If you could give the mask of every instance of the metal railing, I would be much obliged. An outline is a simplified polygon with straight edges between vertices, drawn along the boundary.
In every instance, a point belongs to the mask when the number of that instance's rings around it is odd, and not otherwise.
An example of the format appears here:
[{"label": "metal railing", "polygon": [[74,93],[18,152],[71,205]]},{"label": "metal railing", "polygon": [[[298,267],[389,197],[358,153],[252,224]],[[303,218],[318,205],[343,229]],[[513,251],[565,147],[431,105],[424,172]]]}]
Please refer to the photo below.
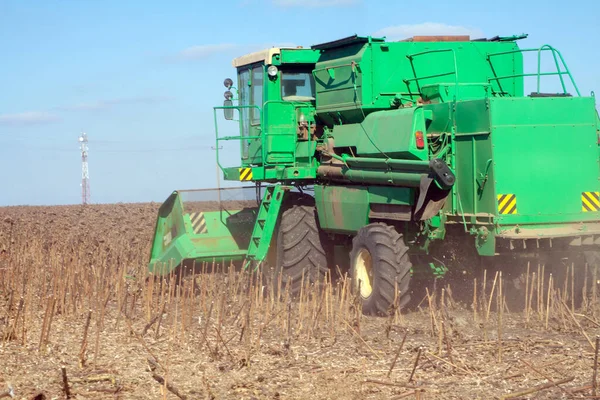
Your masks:
[{"label": "metal railing", "polygon": [[[540,93],[541,81],[541,76],[558,76],[563,90],[563,94],[568,94],[563,77],[563,75],[568,75],[573,86],[578,96],[581,96],[578,88],[560,52],[556,49],[549,45],[544,45],[539,48],[520,49],[509,51],[488,54],[487,59],[495,76],[494,78],[489,78],[487,82],[496,81],[501,91],[503,91],[500,81],[504,79],[531,77],[537,77],[537,93]],[[525,73],[501,76],[497,76],[495,72],[491,58],[496,56],[513,54],[518,53],[524,53],[526,52],[537,52],[537,73]],[[541,55],[543,51],[550,51],[552,54],[556,68],[556,72],[541,72]],[[565,70],[562,71],[559,63],[559,58]]]},{"label": "metal railing", "polygon": [[[256,105],[239,105],[235,106],[219,106],[213,107],[215,128],[216,146],[216,162],[222,172],[225,172],[225,168],[221,165],[219,154],[219,141],[240,140],[240,154],[244,154],[243,143],[244,140],[262,139],[263,135],[245,135],[229,136],[219,137],[219,134],[217,118],[217,110],[222,110],[231,109],[238,110],[241,116],[241,109],[257,109],[259,114],[259,119],[261,122],[261,130],[262,128],[262,113],[260,108]],[[239,128],[240,132],[243,132],[243,118],[239,118]],[[250,125],[250,119],[248,119],[249,127]]]},{"label": "metal railing", "polygon": [[[262,109],[256,105],[221,106],[213,107],[214,113],[215,132],[216,140],[216,163],[223,173],[225,169],[221,163],[219,155],[219,141],[240,140],[240,152],[243,154],[243,141],[260,139],[263,166],[276,166],[278,165],[297,166],[297,155],[296,146],[297,140],[293,140],[292,162],[269,162],[267,157],[268,153],[266,143],[268,136],[289,136],[293,139],[297,137],[297,132],[296,130],[298,125],[297,110],[304,107],[309,107],[311,103],[305,102],[293,102],[277,100],[271,100],[264,103]],[[244,135],[226,136],[220,137],[219,134],[217,118],[217,110],[234,109],[241,113],[241,109],[253,109],[258,110],[260,123],[259,125],[260,135]],[[293,115],[294,125],[293,130],[289,133],[270,133],[263,116],[263,112],[272,104],[282,104],[293,108]],[[312,125],[311,121],[307,120],[307,131],[308,135],[306,143],[307,145],[308,165],[312,165],[313,157],[310,151],[313,141],[311,135],[311,131]],[[243,118],[239,119],[239,129],[243,133]]]},{"label": "metal railing", "polygon": [[[421,94],[421,87],[418,81],[422,80],[454,75],[454,93],[452,101],[455,105],[458,99],[459,85],[458,66],[456,53],[455,49],[449,48],[444,49],[435,49],[406,55],[410,62],[412,70],[413,70],[414,78],[403,80],[407,86],[410,93],[410,82],[414,81],[416,83],[419,94]],[[413,61],[415,57],[419,57],[425,55],[445,52],[451,52],[453,57],[453,62],[454,70],[449,72],[420,77],[418,77]],[[453,124],[453,117],[452,113],[448,115],[448,121],[451,125],[450,133],[452,138],[451,143],[450,150],[446,155],[449,159],[449,168],[456,169],[456,148],[454,145],[456,130]],[[452,206],[453,212],[458,212],[457,204],[461,203],[458,195],[457,186],[454,184],[451,190]],[[451,108],[455,110],[456,106]]]},{"label": "metal railing", "polygon": [[[416,83],[419,94],[421,91],[421,89],[419,81],[421,80],[441,77],[446,76],[454,75],[455,95],[455,100],[457,96],[456,92],[458,91],[459,87],[458,80],[459,82],[458,75],[457,58],[455,49],[448,48],[446,49],[438,49],[425,51],[417,53],[411,54],[406,55],[410,62],[412,70],[413,70],[414,78],[408,79],[403,80],[407,87],[410,93],[410,82],[414,81]],[[453,62],[454,70],[449,72],[443,73],[420,77],[417,76],[416,69],[413,61],[415,57],[436,53],[442,53],[444,52],[451,52],[453,56]]]}]

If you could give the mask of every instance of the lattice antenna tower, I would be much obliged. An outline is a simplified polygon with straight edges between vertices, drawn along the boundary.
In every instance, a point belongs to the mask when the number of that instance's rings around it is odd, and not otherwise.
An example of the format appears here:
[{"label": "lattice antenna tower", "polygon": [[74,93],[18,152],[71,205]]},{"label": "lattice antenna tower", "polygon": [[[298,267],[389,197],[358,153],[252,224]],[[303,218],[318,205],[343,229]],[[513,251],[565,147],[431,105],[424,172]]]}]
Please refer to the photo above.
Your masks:
[{"label": "lattice antenna tower", "polygon": [[80,146],[82,161],[82,180],[81,185],[82,193],[81,191],[82,201],[83,205],[89,204],[90,198],[90,185],[89,181],[88,158],[88,138],[86,133],[82,133],[79,138]]}]

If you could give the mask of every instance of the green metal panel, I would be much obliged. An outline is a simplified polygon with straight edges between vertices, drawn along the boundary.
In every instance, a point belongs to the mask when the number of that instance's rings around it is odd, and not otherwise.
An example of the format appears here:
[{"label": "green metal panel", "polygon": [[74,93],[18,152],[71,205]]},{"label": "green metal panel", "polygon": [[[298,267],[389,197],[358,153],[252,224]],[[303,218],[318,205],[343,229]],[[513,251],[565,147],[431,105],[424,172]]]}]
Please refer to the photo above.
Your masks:
[{"label": "green metal panel", "polygon": [[[263,139],[265,144],[264,165],[286,165],[293,166],[299,163],[296,152],[297,148],[298,136],[297,132],[299,119],[302,116],[306,119],[310,118],[314,110],[310,104],[298,102],[274,101],[269,101],[264,103],[264,112],[265,122],[263,128]],[[309,162],[305,158],[304,162]]]},{"label": "green metal panel", "polygon": [[457,177],[456,189],[458,194],[455,199],[458,204],[452,204],[457,213],[476,214],[495,214],[494,171],[491,167],[492,159],[488,105],[486,100],[457,102],[455,115],[456,127],[454,145],[456,150],[455,161],[455,170]]},{"label": "green metal panel", "polygon": [[600,192],[600,183],[598,179],[599,165],[596,128],[594,119],[595,105],[592,98],[577,97],[573,98],[544,98],[490,99],[490,108],[492,131],[493,164],[496,196],[513,195],[516,199],[516,210],[506,210],[498,215],[498,222],[503,225],[553,223],[573,223],[581,221],[600,220],[599,212],[583,212],[582,207],[582,192]]},{"label": "green metal panel", "polygon": [[372,204],[406,205],[412,205],[414,202],[414,190],[407,188],[400,188],[381,186],[368,186],[367,190],[369,194],[369,203]]},{"label": "green metal panel", "polygon": [[380,112],[369,114],[362,124],[352,124],[335,126],[332,132],[337,148],[352,147],[356,155],[364,157],[383,157],[428,160],[427,144],[423,149],[417,149],[415,141],[415,131],[425,132],[425,113],[423,107],[417,107]]},{"label": "green metal panel", "polygon": [[296,48],[292,49],[286,48],[281,49],[280,64],[307,64],[314,65],[318,60],[320,55],[319,51],[307,48]]},{"label": "green metal panel", "polygon": [[422,100],[434,103],[447,102],[452,102],[455,98],[463,101],[485,98],[491,95],[492,88],[490,84],[486,83],[463,83],[453,84],[430,84],[421,86]]},{"label": "green metal panel", "polygon": [[317,184],[314,188],[314,193],[319,220],[321,228],[329,231],[341,233],[354,233],[368,223],[368,214],[369,210],[368,193],[365,187],[322,186]]},{"label": "green metal panel", "polygon": [[328,186],[316,185],[314,189],[317,210],[321,228],[333,232],[353,234],[369,222],[370,204],[379,204],[405,206],[411,206],[414,201],[414,193],[412,189],[386,186]]}]

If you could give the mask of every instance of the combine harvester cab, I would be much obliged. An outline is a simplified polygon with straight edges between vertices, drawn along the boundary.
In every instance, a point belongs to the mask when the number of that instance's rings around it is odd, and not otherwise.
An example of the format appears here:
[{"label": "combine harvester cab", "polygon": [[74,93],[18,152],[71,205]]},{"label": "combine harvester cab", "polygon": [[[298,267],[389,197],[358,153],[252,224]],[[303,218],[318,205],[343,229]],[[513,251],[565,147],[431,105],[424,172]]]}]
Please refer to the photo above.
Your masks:
[{"label": "combine harvester cab", "polygon": [[158,276],[168,275],[179,267],[185,273],[194,269],[199,270],[209,265],[209,270],[214,264],[226,267],[232,263],[236,264],[244,259],[247,251],[259,204],[255,198],[255,187],[241,187],[237,188],[189,190],[174,191],[160,207],[155,228],[155,236],[152,245],[149,272]]}]

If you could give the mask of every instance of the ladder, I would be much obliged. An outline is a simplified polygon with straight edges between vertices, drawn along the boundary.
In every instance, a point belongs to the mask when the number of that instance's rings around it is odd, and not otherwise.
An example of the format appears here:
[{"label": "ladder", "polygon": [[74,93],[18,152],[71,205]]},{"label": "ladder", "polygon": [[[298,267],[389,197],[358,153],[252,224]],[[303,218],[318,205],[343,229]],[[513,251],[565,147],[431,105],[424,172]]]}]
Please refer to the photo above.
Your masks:
[{"label": "ladder", "polygon": [[267,255],[277,221],[285,191],[289,188],[280,184],[276,184],[265,188],[266,190],[260,205],[249,244],[246,256],[246,261],[244,265],[244,269],[248,268],[250,264],[254,262],[256,270]]}]

